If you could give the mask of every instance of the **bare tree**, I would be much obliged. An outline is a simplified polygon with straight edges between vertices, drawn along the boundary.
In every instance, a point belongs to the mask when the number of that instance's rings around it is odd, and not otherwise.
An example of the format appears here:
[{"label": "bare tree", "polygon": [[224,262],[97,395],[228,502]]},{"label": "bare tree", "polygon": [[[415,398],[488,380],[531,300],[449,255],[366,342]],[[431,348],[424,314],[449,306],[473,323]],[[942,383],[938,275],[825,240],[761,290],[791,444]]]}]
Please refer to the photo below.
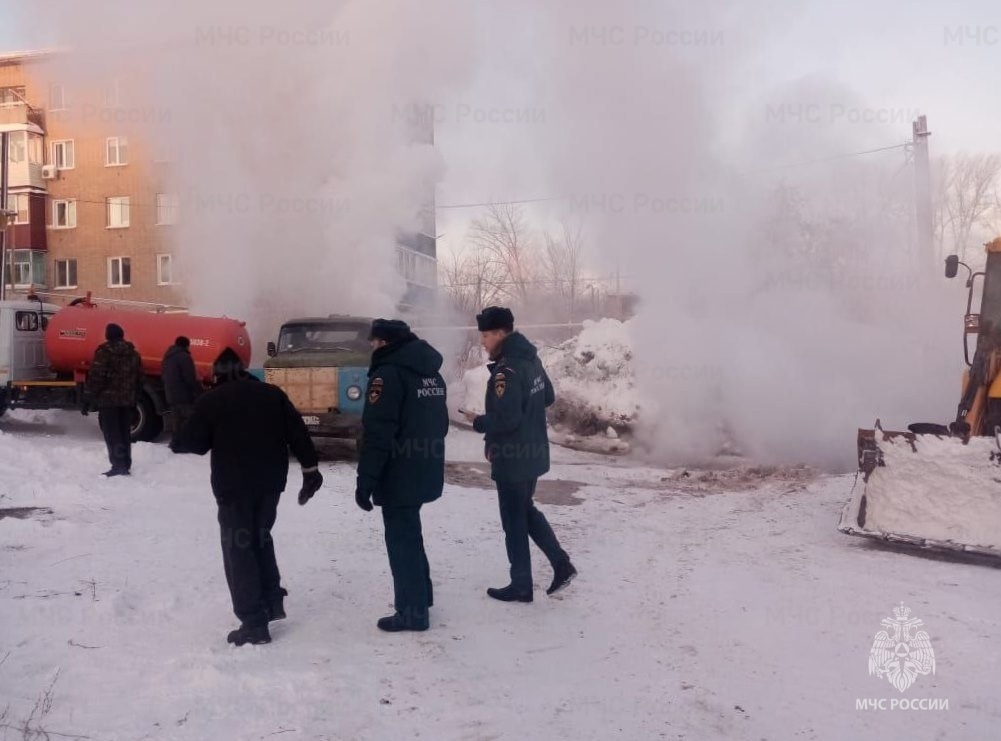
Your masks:
[{"label": "bare tree", "polygon": [[504,274],[488,253],[479,249],[450,251],[440,265],[445,280],[442,286],[447,292],[455,309],[464,314],[474,313],[483,307],[498,302],[501,294]]},{"label": "bare tree", "polygon": [[993,153],[959,153],[950,160],[940,160],[937,182],[936,227],[936,238],[944,242],[947,230],[954,251],[963,256],[971,245],[971,237],[976,226],[989,227],[997,204],[996,200],[999,176],[1001,176],[1001,155]]},{"label": "bare tree", "polygon": [[574,320],[581,287],[583,251],[582,225],[574,226],[564,220],[561,224],[561,233],[558,238],[546,232],[544,236],[546,245],[545,264],[554,295],[560,297],[567,312],[568,322]]},{"label": "bare tree", "polygon": [[515,204],[490,205],[485,213],[470,224],[469,240],[473,247],[487,255],[488,269],[484,271],[488,277],[496,281],[491,287],[497,289],[499,295],[505,295],[524,305],[528,301],[536,265],[536,248],[531,238],[522,207]]}]

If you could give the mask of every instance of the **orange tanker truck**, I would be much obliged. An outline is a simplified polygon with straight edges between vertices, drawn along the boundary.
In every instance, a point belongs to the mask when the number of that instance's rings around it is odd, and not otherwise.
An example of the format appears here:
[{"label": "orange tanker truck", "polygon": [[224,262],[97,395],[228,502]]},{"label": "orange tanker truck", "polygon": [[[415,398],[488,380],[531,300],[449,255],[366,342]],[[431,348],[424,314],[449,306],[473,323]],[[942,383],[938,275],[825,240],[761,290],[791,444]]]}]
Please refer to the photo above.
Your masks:
[{"label": "orange tanker truck", "polygon": [[105,328],[111,321],[123,327],[127,340],[133,343],[141,356],[145,379],[133,419],[132,432],[134,440],[152,441],[161,433],[166,405],[161,375],[161,363],[164,353],[180,334],[191,338],[190,348],[199,378],[205,383],[211,382],[213,363],[227,347],[235,351],[249,368],[251,356],[250,340],[244,323],[234,319],[101,308],[88,299],[79,299],[65,309],[30,298],[26,300],[0,302],[0,414],[8,408],[41,409],[78,409],[82,391],[96,347],[105,341]]}]

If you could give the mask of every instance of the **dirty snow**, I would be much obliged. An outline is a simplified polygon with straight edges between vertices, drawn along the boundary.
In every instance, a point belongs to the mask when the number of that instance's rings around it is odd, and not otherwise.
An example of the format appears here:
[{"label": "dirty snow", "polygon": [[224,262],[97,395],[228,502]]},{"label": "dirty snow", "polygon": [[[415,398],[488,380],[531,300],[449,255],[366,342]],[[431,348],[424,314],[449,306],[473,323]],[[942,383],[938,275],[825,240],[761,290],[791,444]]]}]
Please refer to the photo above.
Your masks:
[{"label": "dirty snow", "polygon": [[879,442],[885,465],[874,470],[865,488],[866,503],[866,529],[996,549],[1001,553],[1001,466],[991,460],[991,454],[998,450],[994,438],[972,438],[966,446],[959,439],[924,435],[916,438],[914,452],[904,438]]},{"label": "dirty snow", "polygon": [[[0,419],[0,509],[21,508],[0,520],[0,738],[172,739],[880,739],[993,739],[1001,719],[996,679],[1001,671],[1001,571],[980,565],[901,554],[835,532],[836,518],[851,487],[851,477],[818,477],[804,469],[667,470],[558,448],[538,499],[582,573],[563,597],[518,606],[491,602],[483,588],[506,582],[506,563],[496,507],[478,437],[454,429],[449,436],[449,484],[441,501],[425,508],[425,537],[437,588],[430,632],[416,635],[381,635],[373,623],[390,608],[391,588],[379,517],[354,507],[352,461],[325,461],[326,486],[305,508],[284,497],[275,533],[290,619],[274,624],[272,645],[237,649],[224,642],[234,623],[225,586],[206,459],[172,456],[163,445],[137,445],[134,478],[108,481],[98,476],[106,463],[95,421],[71,414],[21,415]],[[867,672],[868,653],[881,622],[904,600],[931,636],[938,668],[903,694]],[[948,699],[945,711],[856,710],[858,699]],[[548,583],[550,571],[534,551],[537,587]]]}]

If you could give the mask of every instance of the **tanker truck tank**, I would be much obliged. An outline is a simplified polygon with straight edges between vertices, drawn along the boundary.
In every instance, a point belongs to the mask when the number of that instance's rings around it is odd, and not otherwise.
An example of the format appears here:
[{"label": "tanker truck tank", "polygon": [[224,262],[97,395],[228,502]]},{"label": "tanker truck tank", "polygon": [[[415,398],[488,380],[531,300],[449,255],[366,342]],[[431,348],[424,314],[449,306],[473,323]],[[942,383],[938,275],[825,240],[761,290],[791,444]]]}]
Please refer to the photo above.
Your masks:
[{"label": "tanker truck tank", "polygon": [[[40,346],[44,338],[44,353],[50,372],[46,378],[36,374],[10,380],[0,398],[0,402],[8,406],[35,409],[76,408],[96,350],[104,341],[107,324],[114,323],[123,328],[126,340],[135,346],[141,357],[145,380],[133,419],[132,434],[135,440],[153,440],[162,432],[167,408],[161,374],[162,357],[179,335],[190,338],[190,349],[199,380],[206,385],[212,381],[212,365],[223,351],[229,347],[249,367],[252,353],[249,335],[243,322],[229,318],[196,316],[180,313],[160,313],[102,308],[85,299],[79,299],[74,304],[51,313],[52,306],[38,303],[35,335]],[[29,340],[27,333],[20,333],[19,340],[23,345]]]}]

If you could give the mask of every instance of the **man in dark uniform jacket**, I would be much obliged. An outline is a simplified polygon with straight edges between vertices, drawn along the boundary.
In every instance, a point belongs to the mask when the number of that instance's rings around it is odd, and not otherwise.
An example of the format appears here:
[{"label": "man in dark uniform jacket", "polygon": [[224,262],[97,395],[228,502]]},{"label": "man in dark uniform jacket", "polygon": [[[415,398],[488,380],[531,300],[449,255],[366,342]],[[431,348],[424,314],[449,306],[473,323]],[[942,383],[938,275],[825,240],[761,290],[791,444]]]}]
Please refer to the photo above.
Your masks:
[{"label": "man in dark uniform jacket", "polygon": [[179,336],[165,354],[162,361],[161,372],[166,401],[171,413],[172,439],[176,440],[180,432],[192,415],[195,402],[204,390],[198,379],[195,364],[190,352],[190,339],[184,336]]},{"label": "man in dark uniform jacket", "polygon": [[107,341],[98,347],[87,375],[81,412],[86,416],[92,408],[98,410],[100,427],[105,440],[111,467],[104,475],[110,477],[130,474],[131,464],[131,426],[143,380],[142,360],[133,344],[125,340],[123,327],[112,323],[107,325],[105,335]]},{"label": "man in dark uniform jacket", "polygon": [[433,603],[429,564],[425,553],[420,515],[422,505],[438,499],[442,494],[444,479],[444,440],[449,426],[446,402],[446,385],[440,373],[443,358],[432,346],[412,333],[407,324],[399,320],[376,319],[371,328],[370,341],[373,348],[366,402],[363,414],[363,433],[357,476],[356,502],[364,511],[371,511],[374,503],[381,506],[385,530],[385,538],[394,584],[394,615],[379,619],[377,625],[384,631],[426,630],[429,626],[428,609]]},{"label": "man in dark uniform jacket", "polygon": [[552,565],[554,578],[546,594],[553,594],[570,583],[577,573],[567,553],[563,550],[546,518],[535,506],[533,499],[538,478],[548,472],[550,465],[546,410],[555,400],[554,390],[534,347],[521,333],[514,331],[514,316],[508,308],[488,307],[476,317],[482,344],[492,359],[484,415],[465,413],[475,430],[485,435],[486,452],[497,487],[500,510],[510,568],[511,583],[507,587],[487,589],[488,595],[502,601],[530,602],[534,599],[529,538],[542,550]]},{"label": "man in dark uniform jacket", "polygon": [[316,451],[301,417],[282,390],[248,375],[237,354],[227,347],[214,365],[214,388],[199,399],[191,419],[171,447],[174,452],[204,455],[211,450],[211,484],[217,503],[225,572],[235,613],[242,625],[228,634],[228,641],[237,645],[270,643],[269,621],[285,618],[283,599],[288,593],[282,588],[271,533],[281,492],[286,488],[290,448],[302,467],[303,483],[298,502],[303,505],[322,485]]}]

